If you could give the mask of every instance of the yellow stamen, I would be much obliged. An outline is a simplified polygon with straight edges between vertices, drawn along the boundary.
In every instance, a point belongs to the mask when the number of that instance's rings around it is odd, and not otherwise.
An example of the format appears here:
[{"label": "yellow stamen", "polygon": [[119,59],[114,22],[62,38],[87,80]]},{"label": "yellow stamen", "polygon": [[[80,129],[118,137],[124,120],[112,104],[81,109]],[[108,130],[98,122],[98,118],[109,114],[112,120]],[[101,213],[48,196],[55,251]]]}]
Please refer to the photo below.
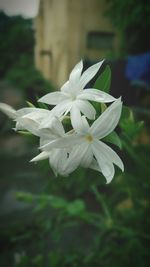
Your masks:
[{"label": "yellow stamen", "polygon": [[93,138],[90,134],[86,136],[86,139],[90,142],[94,141],[93,140]]}]

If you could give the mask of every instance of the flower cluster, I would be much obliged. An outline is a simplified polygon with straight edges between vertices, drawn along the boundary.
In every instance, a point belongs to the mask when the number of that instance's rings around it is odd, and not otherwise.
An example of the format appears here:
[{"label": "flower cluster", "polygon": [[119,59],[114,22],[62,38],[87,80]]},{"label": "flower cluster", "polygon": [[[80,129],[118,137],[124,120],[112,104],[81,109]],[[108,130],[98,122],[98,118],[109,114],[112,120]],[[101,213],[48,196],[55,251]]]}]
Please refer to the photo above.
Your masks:
[{"label": "flower cluster", "polygon": [[[23,108],[17,111],[6,104],[0,102],[0,110],[16,121],[16,130],[26,130],[40,138],[40,147],[41,153],[31,160],[32,162],[42,160],[48,158],[51,167],[56,175],[67,176],[79,166],[96,170],[100,172],[105,176],[107,183],[111,181],[115,174],[114,164],[118,166],[123,172],[124,167],[120,158],[114,150],[113,150],[101,140],[112,132],[118,124],[120,118],[122,107],[121,98],[117,99],[106,93],[97,89],[90,88],[84,89],[91,79],[95,76],[102,65],[103,61],[93,65],[83,72],[83,63],[81,60],[74,68],[70,74],[69,79],[61,88],[60,91],[50,93],[39,99],[39,101],[54,106],[51,110],[33,107]],[[94,101],[102,103],[108,103],[112,102],[99,117],[95,120],[96,111],[90,101]],[[66,118],[70,119],[71,127],[68,131],[65,131],[65,124]],[[92,119],[94,122],[90,123]]]}]

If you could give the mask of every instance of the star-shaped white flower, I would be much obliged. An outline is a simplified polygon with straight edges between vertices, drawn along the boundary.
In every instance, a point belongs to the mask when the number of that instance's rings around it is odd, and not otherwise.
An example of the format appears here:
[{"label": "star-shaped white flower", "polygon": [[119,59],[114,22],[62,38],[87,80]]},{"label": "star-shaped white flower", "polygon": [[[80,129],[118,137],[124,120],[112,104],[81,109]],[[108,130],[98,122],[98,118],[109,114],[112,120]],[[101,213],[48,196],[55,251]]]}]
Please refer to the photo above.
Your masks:
[{"label": "star-shaped white flower", "polygon": [[105,177],[108,183],[113,179],[115,171],[113,164],[117,165],[123,172],[124,168],[123,164],[120,158],[115,151],[110,148],[110,147],[100,140],[101,139],[108,135],[114,130],[117,125],[120,118],[122,107],[122,103],[120,98],[119,98],[105,110],[97,120],[93,123],[91,127],[89,125],[85,117],[83,115],[80,120],[74,122],[74,127],[76,134],[64,137],[48,143],[41,147],[45,150],[50,150],[57,147],[57,148],[72,147],[68,160],[69,164],[67,164],[68,168],[73,165],[73,170],[80,165],[86,168],[92,168],[101,172]]},{"label": "star-shaped white flower", "polygon": [[96,112],[94,108],[89,101],[93,101],[107,103],[115,101],[115,98],[108,94],[102,91],[95,89],[90,88],[84,90],[85,87],[88,83],[96,74],[100,68],[103,62],[103,61],[93,65],[86,70],[82,73],[83,68],[83,64],[82,59],[74,68],[70,74],[69,79],[61,88],[59,92],[53,92],[46,95],[39,99],[40,102],[43,102],[52,105],[56,105],[52,110],[53,114],[59,117],[70,112],[71,119],[72,125],[74,120],[74,115],[78,110],[79,112],[79,116],[81,113],[84,115],[89,119],[95,119],[95,116]]}]

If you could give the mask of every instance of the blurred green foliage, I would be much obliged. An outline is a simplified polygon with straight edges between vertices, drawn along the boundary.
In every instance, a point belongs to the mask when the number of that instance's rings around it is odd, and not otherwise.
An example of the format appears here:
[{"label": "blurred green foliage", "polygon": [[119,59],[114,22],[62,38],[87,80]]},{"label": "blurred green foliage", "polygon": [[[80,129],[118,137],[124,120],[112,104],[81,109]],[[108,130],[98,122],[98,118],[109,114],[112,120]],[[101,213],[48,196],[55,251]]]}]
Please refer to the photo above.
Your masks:
[{"label": "blurred green foliage", "polygon": [[37,70],[34,66],[33,61],[31,65],[31,60],[27,55],[23,57],[21,57],[20,61],[13,66],[13,68],[9,69],[5,75],[5,79],[10,83],[17,88],[21,89],[25,94],[25,98],[35,103],[36,102],[36,98],[44,94],[42,93],[47,93],[53,90],[54,90],[54,88],[50,81],[46,80],[43,76],[40,71]]},{"label": "blurred green foliage", "polygon": [[[150,165],[150,144],[143,144],[142,139],[140,143],[141,134],[145,127],[143,123],[138,121],[132,110],[127,107],[123,107],[122,115],[117,132],[119,134],[113,134],[105,141],[116,150],[123,160],[125,167],[125,172],[123,173],[116,168],[116,174],[111,184],[106,185],[104,177],[99,173],[93,170],[80,168],[68,177],[54,177],[47,160],[40,162],[33,168],[37,170],[39,180],[33,179],[33,170],[26,174],[27,163],[23,165],[22,161],[25,162],[26,158],[16,158],[17,168],[13,175],[14,179],[19,175],[20,180],[24,172],[26,181],[30,179],[33,186],[31,191],[23,184],[22,190],[17,190],[16,195],[16,199],[29,205],[30,210],[24,210],[22,217],[18,219],[18,215],[4,217],[1,226],[1,241],[2,253],[0,257],[1,266],[18,267],[47,267],[51,266],[56,267],[60,266],[65,267],[94,267],[92,266],[113,267],[149,267],[149,248],[148,246],[150,239],[149,225],[150,221],[149,215]],[[104,84],[104,76],[111,78],[109,67],[106,68],[97,82],[99,90]],[[1,153],[1,161],[3,168],[3,177],[9,180],[6,168],[4,164],[4,155]],[[9,156],[8,164],[13,171],[15,167],[14,155]],[[33,143],[33,139],[27,139],[30,147],[30,158],[35,153]],[[102,112],[106,107],[97,107],[98,112]],[[121,146],[124,151],[119,151]],[[37,188],[35,191],[34,183]]]},{"label": "blurred green foliage", "polygon": [[29,19],[25,19],[20,16],[16,16],[10,17],[5,14],[6,13],[0,12],[0,52],[1,56],[0,69],[0,78],[3,78],[9,69],[11,69],[14,65],[18,64],[21,58],[25,56],[26,56],[31,59],[30,60],[30,64],[33,60],[33,51],[35,42],[34,39],[34,33],[32,24],[32,20]]},{"label": "blurred green foliage", "polygon": [[1,57],[0,68],[0,79],[6,80],[13,86],[24,92],[26,98],[35,102],[36,96],[40,96],[43,92],[48,92],[54,89],[51,83],[43,77],[43,75],[35,68],[34,63],[34,49],[35,41],[34,36],[33,21],[30,19],[25,19],[21,16],[17,16],[9,17],[4,13],[0,11],[0,53]]},{"label": "blurred green foliage", "polygon": [[150,5],[149,1],[137,0],[128,0],[124,1],[114,0],[104,0],[104,2],[106,6],[106,14],[120,34],[121,40],[121,52],[126,54],[129,53],[140,53],[144,52],[149,51],[150,43],[148,37],[149,30],[150,26]]}]

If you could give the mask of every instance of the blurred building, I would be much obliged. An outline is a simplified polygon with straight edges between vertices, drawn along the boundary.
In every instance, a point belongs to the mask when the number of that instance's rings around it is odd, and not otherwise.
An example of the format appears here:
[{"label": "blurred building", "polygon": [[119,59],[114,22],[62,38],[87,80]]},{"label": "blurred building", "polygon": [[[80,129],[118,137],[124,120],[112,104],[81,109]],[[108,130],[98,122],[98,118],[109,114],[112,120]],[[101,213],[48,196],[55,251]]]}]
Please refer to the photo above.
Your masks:
[{"label": "blurred building", "polygon": [[43,73],[46,78],[51,80],[55,85],[60,86],[67,80],[69,72],[76,63],[82,58],[87,59],[92,61],[101,59],[110,54],[116,54],[119,47],[118,36],[108,19],[104,16],[105,6],[105,2],[101,0],[41,0],[40,3],[38,16],[35,20],[36,38],[35,57],[36,67]]}]

